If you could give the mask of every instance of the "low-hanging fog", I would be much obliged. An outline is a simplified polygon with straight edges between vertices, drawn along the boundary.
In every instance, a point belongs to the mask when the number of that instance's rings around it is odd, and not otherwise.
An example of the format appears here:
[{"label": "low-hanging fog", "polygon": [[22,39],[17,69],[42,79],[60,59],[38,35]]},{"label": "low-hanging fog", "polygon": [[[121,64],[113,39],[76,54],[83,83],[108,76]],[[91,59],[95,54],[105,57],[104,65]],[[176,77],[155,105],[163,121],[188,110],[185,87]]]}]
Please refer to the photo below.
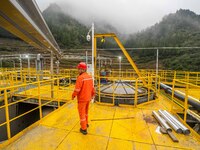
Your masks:
[{"label": "low-hanging fog", "polygon": [[64,11],[80,21],[88,25],[93,22],[104,22],[112,25],[122,33],[132,33],[140,31],[160,21],[161,21],[162,17],[170,13],[174,13],[181,8],[184,9],[189,9],[200,15],[200,0],[82,0],[84,1],[78,0],[36,0],[39,7],[42,11],[48,7],[52,3],[56,3]]}]

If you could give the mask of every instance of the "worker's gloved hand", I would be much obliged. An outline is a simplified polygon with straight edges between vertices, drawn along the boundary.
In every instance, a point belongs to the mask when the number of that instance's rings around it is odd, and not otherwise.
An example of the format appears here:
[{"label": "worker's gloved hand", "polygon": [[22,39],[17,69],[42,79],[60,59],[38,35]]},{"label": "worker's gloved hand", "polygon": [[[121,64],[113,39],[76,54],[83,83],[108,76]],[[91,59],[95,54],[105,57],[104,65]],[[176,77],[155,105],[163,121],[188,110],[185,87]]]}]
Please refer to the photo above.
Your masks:
[{"label": "worker's gloved hand", "polygon": [[94,95],[91,100],[91,103],[94,103],[95,97]]}]

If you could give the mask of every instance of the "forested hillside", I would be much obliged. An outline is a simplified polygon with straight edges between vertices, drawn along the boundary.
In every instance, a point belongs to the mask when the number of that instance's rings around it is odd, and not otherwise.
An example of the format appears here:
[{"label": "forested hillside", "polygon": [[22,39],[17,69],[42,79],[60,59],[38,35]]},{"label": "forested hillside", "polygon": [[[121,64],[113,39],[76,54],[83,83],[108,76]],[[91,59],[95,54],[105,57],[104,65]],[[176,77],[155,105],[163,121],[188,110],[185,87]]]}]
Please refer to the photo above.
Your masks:
[{"label": "forested hillside", "polygon": [[[91,47],[91,44],[86,40],[86,36],[90,28],[77,20],[73,18],[69,15],[65,13],[64,12],[57,4],[51,4],[47,9],[43,11],[43,16],[47,23],[53,35],[61,48],[78,48]],[[103,23],[95,25],[95,31],[101,33],[112,31],[112,32],[116,32],[118,31],[108,24],[104,24]],[[112,41],[108,40],[106,44],[108,46],[113,46]]]},{"label": "forested hillside", "polygon": [[61,48],[74,48],[82,46],[84,46],[88,45],[88,44],[85,38],[86,34],[88,31],[87,27],[86,27],[78,22],[78,21],[63,13],[60,9],[60,7],[55,4],[51,4],[47,9],[43,11],[43,16],[47,23],[54,37],[58,43]]},{"label": "forested hillside", "polygon": [[[143,31],[136,34],[131,35],[126,42],[126,47],[200,47],[200,16],[189,10],[180,9],[176,13],[165,16],[160,23],[155,24],[154,26],[150,27]],[[170,50],[160,50],[159,61],[160,59],[161,66],[165,69],[183,70],[200,71],[200,49],[180,49],[178,50],[172,49]],[[136,53],[132,52],[132,55],[138,57],[134,57],[141,63],[147,63],[154,60],[156,54],[155,50],[141,50]]]},{"label": "forested hillside", "polygon": [[[200,16],[189,10],[181,9],[174,13],[164,16],[162,20],[154,25],[144,30],[125,38],[127,40],[121,42],[127,47],[141,48],[150,47],[200,47]],[[86,36],[90,28],[86,25],[80,22],[64,12],[59,6],[55,4],[51,4],[47,9],[43,11],[43,15],[53,35],[61,48],[67,53],[68,49],[85,48],[91,48],[91,42],[86,41]],[[193,71],[200,71],[200,49],[164,49],[166,50],[159,49],[159,67],[162,69],[184,70]],[[19,49],[16,45],[21,41],[11,34],[0,28],[0,38],[5,38],[0,43],[0,51],[7,54],[11,51],[14,51],[18,53],[28,52],[31,48],[23,42],[19,45]],[[136,62],[139,68],[155,68],[156,50],[135,50],[133,51],[129,51],[130,54]],[[102,22],[95,22],[95,33],[104,33],[113,32],[117,34],[122,41],[122,38],[121,34],[112,26],[106,23]],[[98,40],[98,48],[112,48],[118,46],[111,40],[106,39],[106,41],[103,45]],[[9,41],[6,43],[6,39],[12,39],[12,42],[17,41],[13,49]],[[112,51],[113,55],[115,55],[116,51]]]}]

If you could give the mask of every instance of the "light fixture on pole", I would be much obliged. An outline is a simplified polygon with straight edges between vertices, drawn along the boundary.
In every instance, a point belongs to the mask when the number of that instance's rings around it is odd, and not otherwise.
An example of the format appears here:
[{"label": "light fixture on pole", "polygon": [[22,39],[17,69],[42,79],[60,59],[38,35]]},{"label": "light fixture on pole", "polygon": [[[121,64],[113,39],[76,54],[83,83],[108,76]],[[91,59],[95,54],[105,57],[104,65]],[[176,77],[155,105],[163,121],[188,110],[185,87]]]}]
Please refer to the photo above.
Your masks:
[{"label": "light fixture on pole", "polygon": [[157,49],[156,62],[156,91],[157,93],[158,83],[158,62],[159,64],[158,60],[159,54],[159,50]]},{"label": "light fixture on pole", "polygon": [[25,58],[27,58],[28,62],[28,76],[30,82],[30,58],[28,53],[27,55],[26,53]]},{"label": "light fixture on pole", "polygon": [[119,61],[119,77],[121,77],[121,61],[122,57],[120,56],[118,57]]},{"label": "light fixture on pole", "polygon": [[87,41],[90,41],[91,39],[90,32],[92,32],[92,72],[93,84],[94,82],[94,23],[92,23],[92,26],[88,32],[86,37]]}]

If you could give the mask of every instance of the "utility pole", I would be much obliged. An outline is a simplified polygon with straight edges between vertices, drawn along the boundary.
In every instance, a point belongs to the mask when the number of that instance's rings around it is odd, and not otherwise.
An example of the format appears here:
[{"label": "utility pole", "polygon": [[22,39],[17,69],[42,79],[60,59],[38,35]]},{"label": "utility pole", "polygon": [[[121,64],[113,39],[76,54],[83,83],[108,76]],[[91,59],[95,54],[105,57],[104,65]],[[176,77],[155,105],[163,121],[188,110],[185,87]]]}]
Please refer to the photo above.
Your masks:
[{"label": "utility pole", "polygon": [[157,84],[158,80],[158,60],[159,50],[157,49],[156,62],[156,91],[157,89],[158,84],[157,86],[158,82]]},{"label": "utility pole", "polygon": [[92,72],[93,84],[94,82],[94,23],[92,23],[92,29],[91,27],[92,31]]}]

